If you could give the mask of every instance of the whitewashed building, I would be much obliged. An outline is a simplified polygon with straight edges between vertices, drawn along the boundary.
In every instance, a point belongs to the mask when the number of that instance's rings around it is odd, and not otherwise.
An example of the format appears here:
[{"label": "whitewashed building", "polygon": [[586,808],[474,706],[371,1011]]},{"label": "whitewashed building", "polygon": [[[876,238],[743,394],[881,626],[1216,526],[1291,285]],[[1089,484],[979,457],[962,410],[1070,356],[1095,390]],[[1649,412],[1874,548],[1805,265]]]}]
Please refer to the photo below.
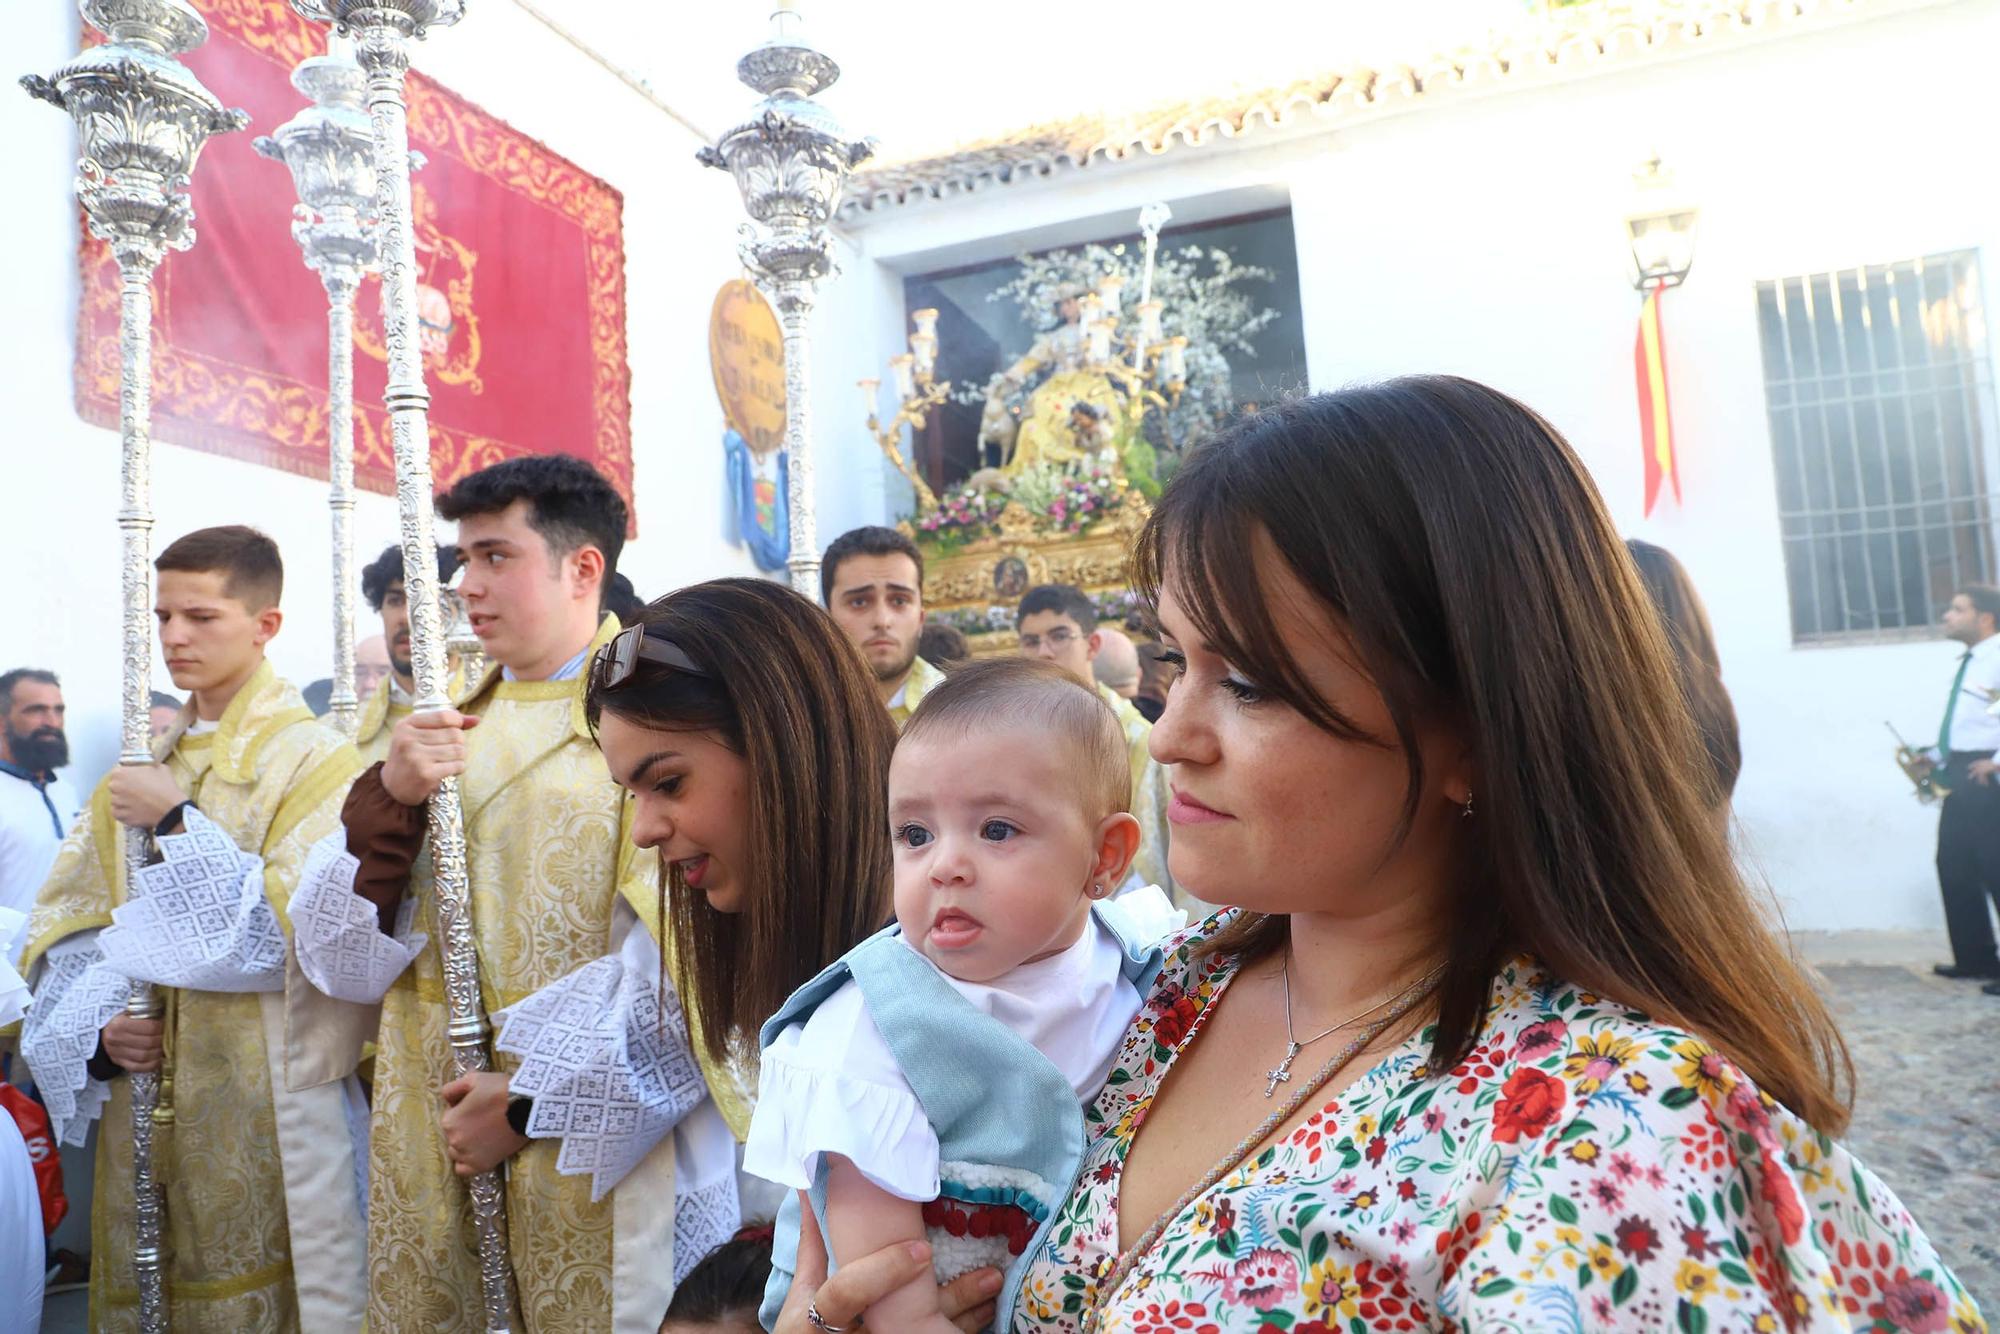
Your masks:
[{"label": "whitewashed building", "polygon": [[[1421,370],[1466,374],[1518,396],[1550,418],[1583,454],[1623,531],[1668,546],[1690,569],[1711,610],[1747,756],[1736,802],[1744,854],[1774,886],[1794,928],[1928,928],[1942,924],[1931,862],[1936,821],[1892,762],[1887,719],[1918,743],[1934,739],[1958,649],[1939,640],[1934,623],[1955,582],[1995,578],[2000,457],[1986,316],[2000,254],[2000,177],[1985,163],[2000,3],[1774,3],[1740,0],[1704,6],[1586,6],[1529,35],[1399,69],[1328,71],[1281,87],[1050,125],[863,172],[842,215],[857,250],[826,317],[876,334],[830,348],[817,380],[833,402],[900,342],[904,276],[1134,232],[1134,216],[1151,199],[1170,203],[1177,224],[1275,209],[1290,210],[1310,386],[1316,389]],[[1633,345],[1639,307],[1623,220],[1638,207],[1633,170],[1656,154],[1699,219],[1692,272],[1662,303],[1682,489],[1644,517]]]}]

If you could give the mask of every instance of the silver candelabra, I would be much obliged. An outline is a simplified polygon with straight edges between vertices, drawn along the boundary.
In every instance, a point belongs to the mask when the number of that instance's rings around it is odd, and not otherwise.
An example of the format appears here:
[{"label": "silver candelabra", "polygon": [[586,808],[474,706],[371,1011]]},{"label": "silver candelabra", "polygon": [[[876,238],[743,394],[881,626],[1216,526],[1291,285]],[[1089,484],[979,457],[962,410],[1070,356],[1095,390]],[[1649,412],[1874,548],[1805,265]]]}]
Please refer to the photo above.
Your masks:
[{"label": "silver candelabra", "polygon": [[[211,135],[243,129],[249,119],[242,110],[228,110],[174,57],[206,41],[207,25],[188,0],[81,0],[80,13],[111,40],[82,52],[47,79],[31,75],[20,80],[28,92],[67,111],[76,124],[82,148],[74,188],[93,234],[109,244],[121,274],[121,497],[117,520],[121,532],[122,658],[121,765],[150,765],[150,538],[151,278],[169,249],[185,250],[194,243],[193,212],[187,192],[200,151]],[[164,1201],[153,1153],[155,1127],[172,1123],[171,1102],[160,1099],[161,1075],[132,1076],[135,1243],[133,1261],[143,1330],[164,1331],[168,1324],[163,1255]],[[126,829],[124,846],[128,893],[135,893],[148,850],[148,830]],[[135,981],[126,1008],[132,1017],[158,1019],[165,1010],[157,988]]]},{"label": "silver candelabra", "polygon": [[778,0],[771,38],[744,56],[736,68],[741,81],[764,96],[749,118],[697,154],[702,164],[727,170],[734,176],[753,226],[746,223],[738,253],[775,308],[782,329],[785,363],[790,532],[789,569],[794,590],[817,600],[818,569],[813,462],[810,435],[808,322],[820,280],[834,272],[828,223],[839,202],[849,172],[873,153],[872,141],[850,140],[829,111],[810,99],[839,79],[839,65],[797,34],[797,0]]},{"label": "silver candelabra", "polygon": [[[372,130],[388,368],[384,402],[391,420],[405,589],[409,615],[416,711],[435,712],[451,707],[434,532],[426,389],[417,330],[415,249],[411,226],[411,168],[404,86],[413,41],[462,19],[465,0],[290,0],[295,11],[352,38],[366,81],[366,107]],[[459,790],[456,778],[445,778],[427,805],[446,999],[448,1040],[457,1074],[481,1073],[491,1066],[487,1045],[490,1030],[482,1004]],[[491,1169],[467,1181],[477,1237],[485,1329],[496,1332],[512,1329],[514,1306],[502,1178]]]},{"label": "silver candelabra", "polygon": [[352,331],[355,294],[365,274],[375,268],[375,176],[372,129],[365,106],[366,76],[352,57],[331,53],[302,60],[293,73],[292,84],[312,102],[272,135],[254,140],[256,151],[289,167],[298,196],[292,231],[307,266],[320,277],[328,298],[329,370],[328,443],[329,506],[331,513],[334,649],[330,710],[336,726],[351,739],[358,723],[354,652],[353,431]]}]

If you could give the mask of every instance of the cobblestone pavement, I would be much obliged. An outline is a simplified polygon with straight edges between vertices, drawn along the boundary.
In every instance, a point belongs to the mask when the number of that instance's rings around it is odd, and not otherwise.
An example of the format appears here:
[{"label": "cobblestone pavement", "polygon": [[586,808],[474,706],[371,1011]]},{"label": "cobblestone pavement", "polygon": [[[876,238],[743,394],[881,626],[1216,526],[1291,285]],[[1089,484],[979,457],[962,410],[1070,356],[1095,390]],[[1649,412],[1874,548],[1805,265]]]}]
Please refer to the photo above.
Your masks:
[{"label": "cobblestone pavement", "polygon": [[1938,979],[1911,967],[1831,963],[1820,968],[1856,1066],[1857,1106],[1845,1143],[1899,1195],[1990,1320],[2000,1317],[2000,1132],[2000,999],[1983,995],[1976,984]]}]

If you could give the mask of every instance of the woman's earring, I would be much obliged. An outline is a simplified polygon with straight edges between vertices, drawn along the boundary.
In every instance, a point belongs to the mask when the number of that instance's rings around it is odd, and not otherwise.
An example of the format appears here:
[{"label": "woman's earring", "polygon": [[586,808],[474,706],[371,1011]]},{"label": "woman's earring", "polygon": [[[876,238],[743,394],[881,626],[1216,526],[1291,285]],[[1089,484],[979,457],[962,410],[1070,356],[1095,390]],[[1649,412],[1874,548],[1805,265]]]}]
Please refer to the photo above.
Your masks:
[{"label": "woman's earring", "polygon": [[1460,809],[1461,816],[1464,820],[1472,818],[1475,812],[1473,793],[1468,789],[1468,794]]},{"label": "woman's earring", "polygon": [[1089,890],[1088,897],[1095,901],[1103,898],[1105,892],[1102,884],[1093,884]]}]

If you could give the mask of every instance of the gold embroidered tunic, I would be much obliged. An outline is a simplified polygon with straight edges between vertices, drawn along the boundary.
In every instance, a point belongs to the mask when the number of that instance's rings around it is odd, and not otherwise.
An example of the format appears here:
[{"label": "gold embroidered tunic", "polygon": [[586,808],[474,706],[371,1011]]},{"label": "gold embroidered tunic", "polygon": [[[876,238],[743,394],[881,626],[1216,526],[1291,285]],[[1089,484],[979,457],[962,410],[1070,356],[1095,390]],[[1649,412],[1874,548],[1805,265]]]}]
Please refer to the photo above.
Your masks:
[{"label": "gold embroidered tunic", "polygon": [[[466,734],[467,766],[461,784],[472,908],[485,1006],[489,1015],[521,1001],[614,951],[611,941],[616,906],[623,898],[657,941],[659,898],[657,858],[632,846],[623,793],[611,779],[582,716],[585,680],[507,681],[490,671],[460,706],[481,723]],[[375,1067],[369,1238],[369,1327],[395,1331],[475,1328],[481,1309],[476,1240],[467,1193],[446,1156],[439,1128],[440,1090],[452,1076],[431,865],[427,846],[410,875],[417,927],[430,938],[384,996]],[[675,1195],[673,1138],[668,1136],[605,1198],[593,1203],[591,1176],[558,1172],[559,1139],[535,1139],[505,1165],[510,1252],[523,1325],[542,1334],[657,1328],[671,1287]],[[747,1121],[731,1080],[705,1070],[713,1097],[738,1134]],[[495,1068],[514,1074],[520,1062],[505,1051],[495,1051]],[[606,619],[592,649],[616,632],[617,621]]]},{"label": "gold embroidered tunic", "polygon": [[[362,1226],[341,1078],[352,1069],[284,1041],[286,996],[303,982],[289,967],[283,988],[258,993],[171,989],[167,999],[163,1096],[174,1118],[154,1134],[155,1165],[165,1192],[166,1291],[174,1331],[352,1330],[361,1278]],[[342,798],[360,764],[340,735],[315,721],[298,693],[265,663],[237,694],[212,732],[189,736],[192,703],[156,750],[205,818],[261,861],[265,894],[280,924],[305,851],[337,825]],[[111,924],[113,910],[126,901],[123,831],[111,817],[108,782],[100,785],[60,852],[31,918],[24,970],[31,976],[53,945]],[[129,1080],[112,1079],[100,1129],[92,1210],[91,1329],[99,1331],[137,1330]],[[347,1008],[314,996],[310,1004],[336,1012]],[[292,1230],[311,1242],[295,1252]]]}]

